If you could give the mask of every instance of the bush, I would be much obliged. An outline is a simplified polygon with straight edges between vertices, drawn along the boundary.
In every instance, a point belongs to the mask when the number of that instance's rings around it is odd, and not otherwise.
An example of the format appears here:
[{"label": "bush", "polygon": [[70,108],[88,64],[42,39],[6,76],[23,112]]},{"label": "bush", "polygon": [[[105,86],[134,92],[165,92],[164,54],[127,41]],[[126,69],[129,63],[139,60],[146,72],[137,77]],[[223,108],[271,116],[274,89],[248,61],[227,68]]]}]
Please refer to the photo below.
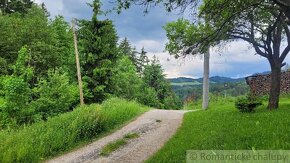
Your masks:
[{"label": "bush", "polygon": [[115,128],[145,111],[147,109],[134,102],[128,102],[124,100],[114,98],[105,102],[101,105],[93,105],[80,107],[71,112],[60,115],[49,119],[45,122],[39,122],[32,125],[16,131],[9,131],[7,130],[0,132],[0,162],[39,162],[44,159],[55,155],[61,152],[66,151],[76,146],[81,143],[97,137],[101,134]]},{"label": "bush", "polygon": [[29,102],[31,99],[31,89],[30,89],[28,84],[21,78],[12,76],[7,76],[2,82],[2,94],[4,95],[2,101],[0,105],[0,121],[4,121],[8,123],[0,125],[0,129],[5,127],[11,123],[15,123],[19,124],[28,123],[33,121],[33,116],[34,110],[30,109],[29,106]]},{"label": "bush", "polygon": [[140,89],[137,100],[138,100],[139,103],[152,107],[157,107],[158,109],[161,105],[161,104],[158,99],[156,91],[153,88],[149,87],[148,87],[143,84],[141,88]]},{"label": "bush", "polygon": [[183,104],[180,98],[176,96],[176,94],[174,93],[169,94],[166,98],[165,96],[164,103],[164,108],[167,109],[173,109],[178,110],[182,108],[183,106]]},{"label": "bush", "polygon": [[73,106],[75,106],[78,101],[78,95],[79,93],[78,88],[76,84],[71,84],[69,81],[69,77],[65,74],[61,74],[58,70],[54,72],[52,71],[48,71],[48,77],[49,78],[40,80],[39,84],[38,85],[34,90],[34,94],[37,98],[37,100],[36,100],[31,103],[31,107],[35,110],[36,114],[39,114],[43,120],[45,120],[49,117],[55,116],[62,113],[72,110]]},{"label": "bush", "polygon": [[236,108],[239,109],[240,112],[253,112],[256,107],[262,105],[262,101],[255,97],[251,96],[245,96],[247,97],[242,97],[238,98],[236,102],[235,103]]}]

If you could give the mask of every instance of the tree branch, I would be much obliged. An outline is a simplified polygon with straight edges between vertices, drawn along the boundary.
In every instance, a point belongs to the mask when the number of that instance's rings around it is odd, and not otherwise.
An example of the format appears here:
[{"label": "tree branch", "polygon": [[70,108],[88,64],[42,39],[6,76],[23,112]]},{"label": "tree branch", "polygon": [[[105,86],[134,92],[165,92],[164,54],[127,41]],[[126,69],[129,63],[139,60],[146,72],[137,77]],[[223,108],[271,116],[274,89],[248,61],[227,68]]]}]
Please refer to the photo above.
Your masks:
[{"label": "tree branch", "polygon": [[259,47],[258,45],[260,45],[255,42],[257,41],[253,41],[249,38],[244,37],[235,35],[234,35],[229,36],[233,39],[241,39],[250,43],[252,43],[257,54],[258,54],[263,57],[268,58],[269,56],[268,54],[263,52]]},{"label": "tree branch", "polygon": [[[254,35],[246,32],[233,31],[233,32],[231,33],[235,35],[233,36],[238,37],[238,36],[234,34],[236,34],[240,35],[239,36],[240,39],[244,39],[243,40],[248,42],[260,48],[263,48],[266,52],[267,50],[267,49],[266,45],[259,44],[255,39],[254,37],[255,37]],[[247,37],[243,37],[243,35],[249,36]]]},{"label": "tree branch", "polygon": [[288,46],[285,48],[280,57],[280,62],[283,62],[286,57],[290,51],[290,31],[287,25],[285,24],[283,25],[287,38]]},{"label": "tree branch", "polygon": [[284,50],[281,55],[279,59],[281,63],[282,62],[283,62],[286,57],[290,51],[290,45],[288,45]]},{"label": "tree branch", "polygon": [[287,38],[288,44],[290,44],[290,31],[287,25],[285,24],[283,25]]},{"label": "tree branch", "polygon": [[[218,36],[226,26],[236,15],[240,14],[245,10],[249,9],[250,7],[254,7],[260,5],[261,2],[258,1],[258,2],[252,4],[241,9],[242,10],[237,11],[232,14],[227,18],[226,19],[224,22],[222,22],[220,26],[212,33],[202,39],[201,40],[198,44],[197,46],[199,46],[201,45],[202,49],[204,47],[202,46],[204,42],[208,43],[209,42],[213,42]],[[203,10],[201,13],[204,12]],[[209,45],[204,45],[207,46]]]}]

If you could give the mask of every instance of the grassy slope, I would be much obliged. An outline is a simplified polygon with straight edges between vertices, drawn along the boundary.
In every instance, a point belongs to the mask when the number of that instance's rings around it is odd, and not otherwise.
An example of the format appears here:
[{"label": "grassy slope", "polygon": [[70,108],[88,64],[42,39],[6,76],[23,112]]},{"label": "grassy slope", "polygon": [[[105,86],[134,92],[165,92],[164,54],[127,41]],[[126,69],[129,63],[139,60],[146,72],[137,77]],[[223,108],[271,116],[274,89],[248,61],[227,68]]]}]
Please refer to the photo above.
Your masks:
[{"label": "grassy slope", "polygon": [[78,108],[71,112],[65,113],[49,119],[48,121],[36,123],[18,130],[14,131],[5,130],[0,132],[0,162],[39,162],[51,157],[72,149],[91,140],[95,139],[121,126],[149,109],[146,107],[134,102],[130,102],[120,99],[114,98],[104,102],[102,105],[91,105]]},{"label": "grassy slope", "polygon": [[219,150],[228,150],[255,149],[259,150],[276,149],[281,149],[290,150],[290,135],[289,137],[290,129],[290,100],[286,98],[282,98],[280,108],[276,111],[269,111],[265,109],[266,105],[259,107],[255,113],[240,113],[234,107],[234,99],[229,99],[211,104],[211,109],[207,111],[200,111],[188,113],[185,115],[183,124],[174,137],[156,154],[152,158],[147,161],[150,162],[185,162],[186,150]]}]

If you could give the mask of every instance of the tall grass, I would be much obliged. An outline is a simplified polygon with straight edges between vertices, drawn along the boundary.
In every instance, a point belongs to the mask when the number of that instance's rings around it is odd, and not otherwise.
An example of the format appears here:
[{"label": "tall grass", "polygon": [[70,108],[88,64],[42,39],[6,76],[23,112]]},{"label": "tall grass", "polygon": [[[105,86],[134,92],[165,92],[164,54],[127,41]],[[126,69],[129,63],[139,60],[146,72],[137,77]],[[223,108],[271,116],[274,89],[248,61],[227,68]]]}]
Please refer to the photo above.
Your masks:
[{"label": "tall grass", "polygon": [[71,112],[60,115],[49,119],[45,122],[40,122],[16,131],[4,131],[0,132],[0,162],[39,162],[47,158],[68,150],[76,146],[85,141],[96,138],[101,134],[109,131],[121,125],[149,109],[134,102],[130,102],[120,99],[114,98],[104,102],[102,105],[91,105],[78,108]]}]

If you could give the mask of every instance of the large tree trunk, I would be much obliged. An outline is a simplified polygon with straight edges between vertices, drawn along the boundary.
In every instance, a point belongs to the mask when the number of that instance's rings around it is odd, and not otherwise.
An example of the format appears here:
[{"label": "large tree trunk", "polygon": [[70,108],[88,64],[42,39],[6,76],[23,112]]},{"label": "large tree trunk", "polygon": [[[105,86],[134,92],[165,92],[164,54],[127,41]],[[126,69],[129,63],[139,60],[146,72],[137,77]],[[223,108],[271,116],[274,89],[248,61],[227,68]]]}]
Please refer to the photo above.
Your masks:
[{"label": "large tree trunk", "polygon": [[209,49],[208,50],[204,55],[204,67],[203,84],[203,104],[202,106],[205,111],[208,107],[209,103],[209,60],[210,56]]},{"label": "large tree trunk", "polygon": [[281,75],[281,66],[276,66],[272,65],[271,68],[271,82],[270,95],[269,100],[268,107],[270,110],[277,109],[279,106],[279,99],[280,91]]}]

